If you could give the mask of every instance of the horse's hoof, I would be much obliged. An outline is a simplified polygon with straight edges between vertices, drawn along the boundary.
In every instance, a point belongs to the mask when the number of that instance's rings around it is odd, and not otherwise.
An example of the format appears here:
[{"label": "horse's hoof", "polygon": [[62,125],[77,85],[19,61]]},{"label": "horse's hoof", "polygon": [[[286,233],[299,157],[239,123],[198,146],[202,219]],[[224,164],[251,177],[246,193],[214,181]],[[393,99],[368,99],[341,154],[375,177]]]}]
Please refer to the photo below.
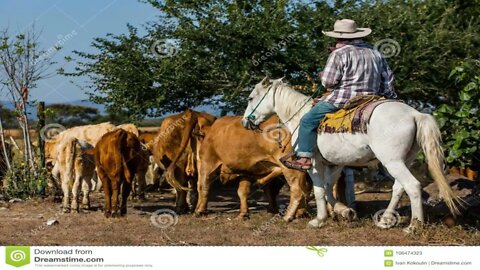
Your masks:
[{"label": "horse's hoof", "polygon": [[317,218],[315,218],[308,222],[307,227],[308,228],[320,228],[325,225],[324,221],[322,221]]},{"label": "horse's hoof", "polygon": [[346,208],[348,209],[343,210],[341,214],[343,218],[349,221],[352,221],[357,219],[357,215],[356,211],[350,208]]},{"label": "horse's hoof", "polygon": [[110,218],[111,216],[111,212],[108,211],[104,213],[104,215],[106,218]]},{"label": "horse's hoof", "polygon": [[114,218],[118,218],[120,216],[118,212],[117,211],[113,211],[115,212],[112,212],[111,217]]},{"label": "horse's hoof", "polygon": [[384,214],[380,220],[380,221],[376,223],[376,226],[382,229],[389,229],[393,227],[397,224],[398,221],[397,220],[394,216],[385,216]]},{"label": "horse's hoof", "polygon": [[423,227],[423,222],[420,221],[416,219],[412,220],[409,226],[403,230],[405,234],[412,236],[417,235],[418,235]]},{"label": "horse's hoof", "polygon": [[64,212],[62,213],[69,213],[72,211],[68,208],[64,207],[62,211]]},{"label": "horse's hoof", "polygon": [[290,222],[294,220],[294,216],[289,216],[285,215],[283,218],[284,221],[286,222]]},{"label": "horse's hoof", "polygon": [[82,204],[81,207],[81,209],[86,210],[90,210],[90,204]]}]

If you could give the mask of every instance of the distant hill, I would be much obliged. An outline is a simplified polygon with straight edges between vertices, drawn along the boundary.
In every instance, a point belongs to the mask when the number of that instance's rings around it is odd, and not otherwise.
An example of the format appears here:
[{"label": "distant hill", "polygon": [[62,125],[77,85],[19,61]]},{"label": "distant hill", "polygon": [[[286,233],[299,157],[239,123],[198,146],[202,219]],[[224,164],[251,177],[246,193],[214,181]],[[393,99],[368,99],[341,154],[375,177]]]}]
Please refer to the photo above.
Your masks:
[{"label": "distant hill", "polygon": [[[106,114],[106,109],[104,105],[94,103],[90,101],[86,100],[75,100],[70,102],[66,102],[63,104],[69,104],[73,105],[89,107],[98,109],[100,114]],[[218,107],[210,105],[201,105],[193,108],[194,110],[206,112],[210,114],[214,115],[218,117],[221,113],[221,111]],[[26,109],[30,116],[29,118],[35,120],[37,119],[37,107],[30,107]],[[12,102],[6,101],[0,101],[0,105],[8,109],[13,110],[14,106]],[[157,118],[162,118],[175,113],[169,113]],[[50,103],[46,102],[46,105],[59,104],[57,103]]]}]

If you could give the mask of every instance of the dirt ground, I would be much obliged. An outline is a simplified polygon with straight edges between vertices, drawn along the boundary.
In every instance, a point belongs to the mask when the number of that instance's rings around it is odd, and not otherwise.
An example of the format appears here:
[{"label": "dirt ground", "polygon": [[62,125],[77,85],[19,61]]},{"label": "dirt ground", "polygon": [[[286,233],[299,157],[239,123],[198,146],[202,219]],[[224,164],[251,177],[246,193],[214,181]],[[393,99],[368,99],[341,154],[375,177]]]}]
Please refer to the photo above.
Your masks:
[{"label": "dirt ground", "polygon": [[[360,220],[352,222],[329,220],[325,226],[319,229],[309,229],[306,225],[309,219],[305,218],[286,223],[277,215],[266,213],[266,203],[260,191],[250,199],[250,220],[235,220],[239,206],[235,190],[231,187],[222,189],[213,194],[209,204],[210,214],[204,217],[195,217],[190,214],[180,215],[175,225],[164,229],[154,226],[151,221],[152,213],[160,209],[173,209],[174,195],[167,191],[148,193],[147,202],[129,202],[128,215],[122,218],[106,219],[101,211],[103,194],[94,193],[92,197],[92,210],[79,213],[61,214],[60,203],[53,203],[51,198],[38,198],[23,202],[0,202],[0,245],[188,245],[313,245],[317,246],[330,245],[480,245],[480,231],[471,227],[447,227],[438,220],[429,220],[426,226],[416,236],[408,236],[403,233],[404,225],[387,230],[376,228],[371,217],[377,210],[385,208],[390,197],[390,193],[368,193],[357,195]],[[284,190],[278,199],[280,205],[286,204],[288,199],[287,194]],[[46,221],[52,218],[56,219],[59,224],[47,226]],[[175,223],[173,217],[170,222]]]}]

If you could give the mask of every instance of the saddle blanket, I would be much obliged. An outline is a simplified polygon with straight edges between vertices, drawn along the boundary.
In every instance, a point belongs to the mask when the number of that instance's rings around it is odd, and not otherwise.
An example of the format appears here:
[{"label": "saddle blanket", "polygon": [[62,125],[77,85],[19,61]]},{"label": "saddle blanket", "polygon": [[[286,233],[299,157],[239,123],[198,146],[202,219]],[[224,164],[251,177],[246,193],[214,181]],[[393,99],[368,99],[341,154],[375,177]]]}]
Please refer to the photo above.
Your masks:
[{"label": "saddle blanket", "polygon": [[368,95],[366,96],[358,96],[353,98],[345,104],[345,107],[334,113],[327,114],[320,124],[318,129],[318,133],[366,133],[367,129],[367,125],[374,110],[377,106],[383,103],[396,100],[385,99],[384,97]]}]

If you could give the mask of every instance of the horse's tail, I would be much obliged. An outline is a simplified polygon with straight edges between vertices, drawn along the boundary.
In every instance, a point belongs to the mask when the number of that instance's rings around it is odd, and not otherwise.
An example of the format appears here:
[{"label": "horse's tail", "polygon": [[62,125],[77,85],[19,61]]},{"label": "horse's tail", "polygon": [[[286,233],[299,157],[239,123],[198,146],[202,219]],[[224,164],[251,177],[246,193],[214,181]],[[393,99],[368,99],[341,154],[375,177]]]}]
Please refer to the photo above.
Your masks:
[{"label": "horse's tail", "polygon": [[426,156],[429,171],[438,187],[440,195],[453,215],[458,215],[460,213],[458,206],[461,202],[459,198],[457,198],[450,187],[443,170],[444,160],[444,154],[441,145],[441,133],[433,116],[421,113],[414,116],[417,127],[416,139]]}]

